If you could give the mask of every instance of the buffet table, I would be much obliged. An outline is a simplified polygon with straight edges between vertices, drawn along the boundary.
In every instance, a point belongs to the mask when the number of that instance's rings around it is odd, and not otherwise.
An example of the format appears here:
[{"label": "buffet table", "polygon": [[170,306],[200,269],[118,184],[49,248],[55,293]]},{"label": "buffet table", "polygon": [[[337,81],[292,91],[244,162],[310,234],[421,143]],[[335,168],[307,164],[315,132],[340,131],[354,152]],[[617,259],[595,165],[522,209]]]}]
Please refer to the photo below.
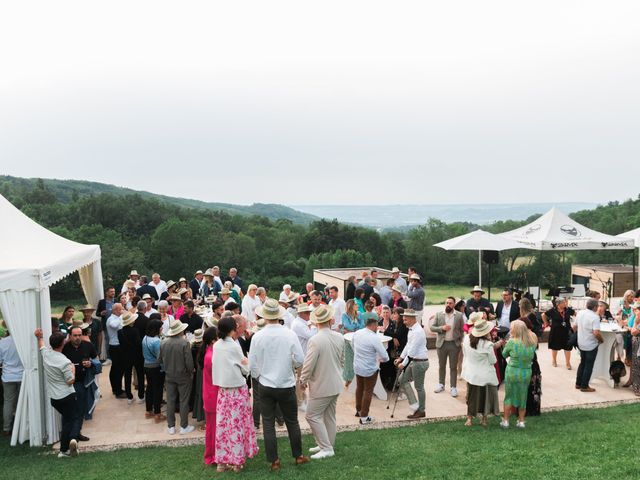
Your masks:
[{"label": "buffet table", "polygon": [[614,388],[614,382],[609,373],[611,363],[614,358],[614,347],[617,333],[621,333],[624,331],[616,324],[611,324],[607,322],[601,322],[600,331],[604,341],[598,346],[598,353],[595,361],[591,378],[601,378],[605,380],[610,387]]}]

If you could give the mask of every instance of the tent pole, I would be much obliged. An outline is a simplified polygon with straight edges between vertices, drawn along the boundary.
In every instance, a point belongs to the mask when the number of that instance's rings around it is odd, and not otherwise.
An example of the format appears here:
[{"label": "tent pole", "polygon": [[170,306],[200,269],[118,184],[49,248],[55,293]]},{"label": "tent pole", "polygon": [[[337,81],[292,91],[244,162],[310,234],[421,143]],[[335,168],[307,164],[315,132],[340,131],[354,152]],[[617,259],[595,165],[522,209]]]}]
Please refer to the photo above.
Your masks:
[{"label": "tent pole", "polygon": [[538,289],[538,293],[537,306],[538,310],[540,307],[540,303],[541,293],[542,285],[541,287],[543,273],[542,272],[542,258],[543,250],[540,250],[539,262],[540,262],[539,272],[538,283],[539,284]]},{"label": "tent pole", "polygon": [[[40,352],[38,352],[38,367],[40,406],[42,447],[43,446],[47,445],[48,435],[46,425],[46,409],[44,369],[42,356]],[[42,329],[42,317],[41,294],[40,290],[36,290],[36,320],[37,328]]]},{"label": "tent pole", "polygon": [[482,287],[482,250],[479,250],[478,253],[478,267],[479,271],[478,275],[479,281],[479,286]]},{"label": "tent pole", "polygon": [[637,284],[638,278],[636,274],[636,248],[634,247],[632,255],[633,256],[632,260],[633,274],[633,289],[635,292],[638,288]]}]

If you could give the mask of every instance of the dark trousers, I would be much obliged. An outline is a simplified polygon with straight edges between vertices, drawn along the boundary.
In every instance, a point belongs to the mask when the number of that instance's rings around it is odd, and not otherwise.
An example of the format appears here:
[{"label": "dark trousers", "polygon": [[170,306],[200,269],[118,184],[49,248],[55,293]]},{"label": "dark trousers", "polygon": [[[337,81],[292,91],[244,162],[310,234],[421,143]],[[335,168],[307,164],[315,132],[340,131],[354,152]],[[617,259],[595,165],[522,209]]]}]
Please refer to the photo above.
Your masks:
[{"label": "dark trousers", "polygon": [[122,350],[120,346],[109,345],[108,350],[112,362],[109,374],[109,378],[112,390],[115,396],[123,392],[122,384],[123,370],[123,361]]},{"label": "dark trousers", "polygon": [[75,393],[61,399],[51,399],[50,404],[62,415],[60,438],[60,450],[66,453],[69,449],[69,444],[71,439],[77,439],[79,434],[79,430],[78,426],[82,423],[77,421],[77,417],[83,418],[81,412],[78,408],[77,396]]},{"label": "dark trousers", "polygon": [[576,386],[579,386],[581,388],[588,388],[593,368],[598,352],[598,348],[592,349],[594,350],[588,351],[580,350],[581,360],[577,372],[576,382]]},{"label": "dark trousers", "polygon": [[259,384],[260,396],[260,408],[263,420],[263,435],[267,460],[271,463],[278,459],[276,431],[275,429],[276,409],[279,405],[281,409],[287,429],[293,457],[296,458],[302,455],[302,444],[301,433],[298,418],[298,409],[296,393],[294,386],[287,388],[271,388]]},{"label": "dark trousers", "polygon": [[366,417],[368,416],[374,388],[378,377],[378,371],[374,375],[367,377],[356,375],[356,391],[355,395],[356,403],[356,410],[359,414],[360,417]]},{"label": "dark trousers", "polygon": [[[255,429],[259,429],[260,425],[261,412],[260,405],[260,393],[259,382],[255,378],[251,377],[252,399],[252,411]],[[279,405],[276,408],[275,416],[277,421],[280,423],[284,422],[282,412]]]},{"label": "dark trousers", "polygon": [[161,414],[161,405],[163,393],[164,379],[164,374],[159,367],[150,368],[146,367],[144,369],[147,384],[145,397],[146,403],[146,411],[149,412],[153,411],[154,414]]},{"label": "dark trousers", "polygon": [[128,399],[133,399],[132,388],[131,389],[132,383],[132,372],[134,365],[132,358],[123,357],[122,365],[122,369],[124,378],[124,390]]},{"label": "dark trousers", "polygon": [[136,371],[137,381],[137,388],[138,398],[143,399],[145,395],[145,381],[144,360],[143,356],[138,358],[134,359],[134,363],[133,367],[134,367]]},{"label": "dark trousers", "polygon": [[88,393],[83,381],[79,382],[74,383],[74,388],[76,392],[77,402],[77,408],[79,412],[76,419],[76,423],[74,426],[74,432],[77,428],[77,432],[80,433],[82,428],[84,418],[88,410],[87,405],[87,399]]}]

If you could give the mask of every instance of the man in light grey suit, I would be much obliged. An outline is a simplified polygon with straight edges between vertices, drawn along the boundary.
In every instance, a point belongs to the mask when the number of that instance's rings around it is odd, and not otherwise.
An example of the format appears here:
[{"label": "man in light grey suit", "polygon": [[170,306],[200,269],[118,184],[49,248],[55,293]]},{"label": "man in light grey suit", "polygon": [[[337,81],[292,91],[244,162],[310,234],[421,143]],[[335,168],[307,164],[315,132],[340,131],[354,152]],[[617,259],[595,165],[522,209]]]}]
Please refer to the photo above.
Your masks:
[{"label": "man in light grey suit", "polygon": [[439,364],[439,383],[435,390],[435,394],[444,391],[444,385],[446,373],[446,363],[448,357],[450,372],[451,397],[458,397],[457,386],[457,369],[458,359],[464,334],[463,329],[463,318],[461,313],[454,309],[456,301],[453,297],[448,297],[446,301],[444,312],[438,312],[433,323],[430,328],[431,331],[437,333],[436,345]]},{"label": "man in light grey suit", "polygon": [[318,330],[316,334],[309,339],[300,377],[301,386],[309,385],[309,398],[306,414],[306,418],[312,430],[317,446],[310,449],[313,454],[311,459],[320,459],[333,456],[336,434],[336,406],[338,397],[343,388],[342,373],[344,362],[344,339],[342,335],[330,329],[334,321],[334,312],[332,307],[322,304],[315,309],[311,315],[310,321],[316,324]]}]

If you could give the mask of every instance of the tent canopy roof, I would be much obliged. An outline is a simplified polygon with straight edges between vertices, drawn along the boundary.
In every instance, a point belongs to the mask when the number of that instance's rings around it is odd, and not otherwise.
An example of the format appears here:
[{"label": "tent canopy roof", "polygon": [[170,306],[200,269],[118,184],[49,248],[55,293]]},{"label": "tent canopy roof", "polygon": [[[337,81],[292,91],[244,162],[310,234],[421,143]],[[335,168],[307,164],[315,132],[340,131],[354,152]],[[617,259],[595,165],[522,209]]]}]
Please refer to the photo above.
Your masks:
[{"label": "tent canopy roof", "polygon": [[433,245],[447,250],[487,250],[500,251],[514,249],[528,248],[528,247],[514,240],[497,235],[481,230],[477,230]]},{"label": "tent canopy roof", "polygon": [[0,220],[5,227],[0,235],[0,291],[39,289],[50,286],[71,273],[85,266],[100,260],[100,247],[96,245],[84,245],[64,238],[48,230],[29,218],[0,194]]},{"label": "tent canopy roof", "polygon": [[618,238],[623,238],[630,239],[634,240],[635,244],[636,247],[640,247],[640,228],[639,228],[617,235]]},{"label": "tent canopy roof", "polygon": [[548,212],[529,224],[514,230],[500,234],[500,236],[519,242],[524,246],[537,250],[599,250],[634,249],[634,243],[632,239],[618,236],[618,237],[605,234],[592,230],[580,224],[553,206]]}]

